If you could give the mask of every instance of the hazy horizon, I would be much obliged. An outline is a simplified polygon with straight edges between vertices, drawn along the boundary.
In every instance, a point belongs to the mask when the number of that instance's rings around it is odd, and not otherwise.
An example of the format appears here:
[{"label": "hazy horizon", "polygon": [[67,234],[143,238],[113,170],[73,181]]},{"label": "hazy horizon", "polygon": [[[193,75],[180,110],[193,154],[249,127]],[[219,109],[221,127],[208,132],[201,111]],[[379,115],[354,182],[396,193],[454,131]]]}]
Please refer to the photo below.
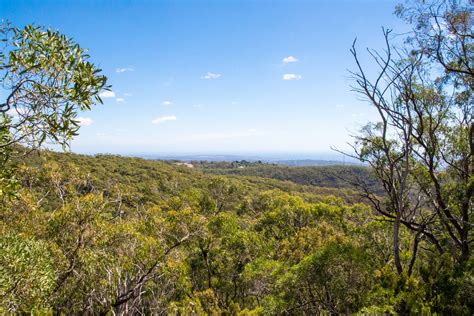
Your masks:
[{"label": "hazy horizon", "polygon": [[[105,155],[109,154],[130,157],[139,157],[149,159],[161,159],[166,160],[181,159],[186,160],[190,157],[198,158],[199,157],[209,157],[212,161],[227,160],[227,158],[233,157],[239,160],[243,159],[258,160],[260,159],[269,161],[286,160],[310,160],[333,161],[349,161],[351,158],[340,153],[336,152],[320,152],[316,151],[300,152],[272,151],[262,152],[254,151],[220,151],[216,150],[212,151],[118,151],[114,152],[106,151],[75,151],[71,150],[71,152],[87,155]],[[58,152],[62,151],[62,149],[56,148],[51,148],[49,149]],[[219,157],[226,157],[226,159],[222,159]]]}]

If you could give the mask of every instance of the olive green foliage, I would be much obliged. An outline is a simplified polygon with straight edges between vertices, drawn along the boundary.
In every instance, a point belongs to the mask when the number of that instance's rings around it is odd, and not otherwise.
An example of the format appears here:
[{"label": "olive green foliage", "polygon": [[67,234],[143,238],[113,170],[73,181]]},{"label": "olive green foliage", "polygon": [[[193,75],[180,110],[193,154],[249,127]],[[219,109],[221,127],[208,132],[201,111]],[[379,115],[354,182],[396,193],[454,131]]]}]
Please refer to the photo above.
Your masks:
[{"label": "olive green foliage", "polygon": [[99,92],[106,87],[106,77],[100,74],[101,70],[91,63],[85,50],[72,40],[59,32],[30,25],[20,28],[12,27],[8,22],[3,22],[0,26],[1,49],[0,54],[0,86],[7,94],[6,100],[0,104],[0,125],[7,128],[11,134],[9,140],[1,139],[0,150],[15,143],[22,143],[34,147],[39,146],[47,140],[65,146],[72,137],[76,135],[79,127],[77,116],[79,111],[89,110],[93,104],[100,102]]},{"label": "olive green foliage", "polygon": [[364,181],[371,190],[378,193],[384,193],[381,185],[371,172],[369,168],[362,166],[345,166],[341,165],[327,166],[311,166],[293,167],[274,164],[268,164],[260,162],[235,161],[233,162],[210,162],[200,161],[191,163],[207,173],[226,175],[253,176],[289,181],[299,184],[306,185],[313,185],[319,187],[337,188],[346,189],[354,189],[350,182],[357,181]]},{"label": "olive green foliage", "polygon": [[[453,59],[452,51],[442,51],[447,73],[435,85],[428,87],[413,85],[408,99],[395,95],[395,110],[403,117],[406,99],[425,105],[417,123],[402,118],[403,128],[412,124],[404,145],[379,136],[383,123],[369,125],[355,147],[372,168],[334,167],[323,169],[291,168],[268,165],[229,166],[204,164],[198,169],[172,163],[107,155],[88,156],[33,149],[48,140],[65,146],[77,131],[77,114],[99,101],[98,92],[105,87],[105,79],[78,45],[58,32],[32,26],[19,29],[4,24],[0,30],[4,47],[0,52],[1,85],[9,94],[0,111],[0,314],[40,314],[269,315],[368,314],[426,314],[471,315],[474,309],[474,283],[472,247],[472,117],[463,117],[460,129],[453,122],[453,106],[470,105],[472,82],[465,64]],[[444,89],[450,82],[456,86],[455,100],[446,103]],[[466,14],[445,17],[455,25],[466,25]],[[356,191],[339,181],[344,177],[353,184],[363,184],[363,191]],[[440,122],[431,138],[424,128]],[[446,38],[463,38],[470,43],[463,30]],[[469,57],[473,47],[461,42]],[[416,17],[403,8],[398,14]],[[423,158],[433,158],[430,165],[423,164]],[[391,71],[401,65],[389,63]]]},{"label": "olive green foliage", "polygon": [[48,306],[48,296],[51,294],[55,284],[55,274],[54,263],[49,252],[50,250],[45,242],[21,236],[7,235],[3,235],[0,239],[0,291],[3,296],[2,302],[5,310],[34,310],[44,308]]},{"label": "olive green foliage", "polygon": [[[238,178],[205,174],[198,170],[161,162],[104,155],[90,156],[44,152],[30,154],[19,163],[15,174],[22,185],[15,199],[6,200],[2,206],[0,228],[2,235],[2,268],[1,306],[5,312],[33,311],[74,313],[91,312],[178,314],[222,314],[241,315],[341,313],[403,311],[468,313],[472,305],[472,268],[454,268],[457,264],[448,256],[433,259],[429,245],[421,252],[412,276],[398,276],[393,266],[391,246],[391,224],[374,215],[368,206],[318,191],[316,187],[300,188],[292,183],[270,179],[246,177]],[[407,264],[411,258],[411,241],[409,231],[401,229],[402,263]]]},{"label": "olive green foliage", "polygon": [[[10,198],[15,195],[18,187],[17,186],[18,184],[15,178],[14,172],[15,170],[14,166],[6,167],[13,153],[14,149],[10,147],[6,147],[8,148],[0,149],[0,201],[6,199]],[[0,143],[7,143],[11,141],[11,135],[6,125],[0,125]]]},{"label": "olive green foliage", "polygon": [[17,28],[4,21],[0,22],[0,88],[6,95],[6,99],[0,101],[0,201],[14,196],[18,183],[14,176],[15,165],[10,162],[11,158],[17,154],[18,145],[23,144],[31,148],[40,147],[45,141],[66,147],[79,128],[77,117],[80,111],[90,110],[92,105],[102,102],[98,93],[106,87],[106,77],[100,74],[101,70],[91,63],[85,50],[72,40],[56,31],[36,26],[28,25],[23,28]]}]

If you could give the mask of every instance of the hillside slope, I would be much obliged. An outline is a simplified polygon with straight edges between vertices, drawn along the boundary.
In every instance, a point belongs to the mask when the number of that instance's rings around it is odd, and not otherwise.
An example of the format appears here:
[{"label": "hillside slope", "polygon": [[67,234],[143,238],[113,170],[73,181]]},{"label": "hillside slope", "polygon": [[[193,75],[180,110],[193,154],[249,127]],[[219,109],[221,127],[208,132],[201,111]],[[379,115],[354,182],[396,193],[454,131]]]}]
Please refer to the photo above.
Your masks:
[{"label": "hillside slope", "polygon": [[[453,304],[438,304],[438,293],[444,289],[447,264],[442,261],[437,269],[428,269],[425,265],[416,266],[416,273],[404,283],[393,282],[392,222],[377,218],[368,206],[358,202],[357,193],[347,189],[298,184],[294,182],[255,176],[258,170],[268,171],[270,175],[281,169],[270,166],[257,166],[247,175],[209,173],[213,169],[191,168],[173,163],[106,155],[90,156],[42,151],[22,156],[13,165],[17,187],[14,195],[0,198],[0,313],[34,312],[48,314],[83,314],[232,315],[298,315],[367,313],[372,314],[387,313],[395,308],[400,297],[408,298],[408,311],[429,300],[438,311],[453,311]],[[461,274],[449,278],[458,285],[453,293],[459,298],[454,305],[464,315],[469,310],[470,286]],[[411,260],[412,244],[409,232],[403,226],[400,231],[400,250],[406,255],[401,259],[406,266]],[[425,258],[433,254],[434,248],[422,248],[417,256]]]},{"label": "hillside slope", "polygon": [[[171,162],[150,160],[112,155],[97,155],[93,156],[68,153],[61,153],[44,151],[40,153],[34,152],[24,157],[21,162],[30,167],[41,169],[46,165],[51,163],[58,164],[60,169],[75,168],[88,178],[91,189],[104,190],[116,184],[124,185],[134,189],[134,198],[142,203],[157,203],[162,199],[190,189],[203,187],[203,183],[215,179],[224,179],[242,187],[247,191],[262,191],[274,189],[314,199],[318,196],[334,196],[342,198],[347,202],[359,202],[359,196],[349,185],[341,180],[330,182],[322,174],[319,169],[308,168],[307,171],[313,171],[313,174],[303,175],[307,168],[289,167],[282,168],[274,165],[251,167],[244,169],[191,168]],[[353,172],[352,168],[347,168],[349,176]],[[282,171],[286,171],[287,175],[278,176]],[[361,175],[366,177],[365,172]]]},{"label": "hillside slope", "polygon": [[343,166],[344,165],[326,166],[287,166],[255,162],[239,161],[233,162],[192,162],[193,165],[207,173],[212,174],[250,176],[254,176],[289,181],[299,184],[321,187],[335,188],[354,189],[353,181],[359,183],[364,182],[371,191],[381,194],[383,191],[380,184],[377,180],[371,173],[369,167],[351,165]]}]

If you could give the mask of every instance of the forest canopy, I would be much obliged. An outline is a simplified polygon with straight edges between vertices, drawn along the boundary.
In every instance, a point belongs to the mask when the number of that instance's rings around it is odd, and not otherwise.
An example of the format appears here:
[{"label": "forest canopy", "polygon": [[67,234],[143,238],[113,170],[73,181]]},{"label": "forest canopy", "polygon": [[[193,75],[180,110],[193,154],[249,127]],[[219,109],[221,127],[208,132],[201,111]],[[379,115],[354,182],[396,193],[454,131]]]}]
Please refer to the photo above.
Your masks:
[{"label": "forest canopy", "polygon": [[353,152],[345,153],[361,161],[364,166],[288,167],[259,163],[203,163],[196,169],[181,164],[110,155],[84,155],[53,152],[40,147],[48,142],[66,147],[79,130],[78,114],[102,103],[98,93],[109,88],[106,78],[79,44],[57,31],[30,25],[20,29],[5,22],[1,27],[0,84],[7,94],[0,104],[0,313],[15,313],[213,315],[424,314],[471,315],[474,310],[473,237],[474,144],[473,137],[474,41],[472,3],[453,1],[411,1],[397,7],[394,13],[413,27],[403,43],[394,40],[391,30],[384,29],[380,40],[386,43],[385,51],[367,50],[379,72],[367,72],[356,41],[350,50],[354,58],[352,89],[378,111],[377,121],[368,123],[354,138]]}]

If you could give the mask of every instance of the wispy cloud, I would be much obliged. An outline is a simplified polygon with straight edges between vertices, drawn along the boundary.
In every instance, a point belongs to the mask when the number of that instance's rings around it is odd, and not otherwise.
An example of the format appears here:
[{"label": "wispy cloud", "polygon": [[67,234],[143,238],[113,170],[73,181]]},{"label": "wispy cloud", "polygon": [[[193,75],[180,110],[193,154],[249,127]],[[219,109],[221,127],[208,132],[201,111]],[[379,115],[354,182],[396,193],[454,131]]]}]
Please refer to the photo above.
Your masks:
[{"label": "wispy cloud", "polygon": [[79,117],[75,120],[78,121],[80,126],[88,126],[92,125],[94,121],[91,118],[87,117]]},{"label": "wispy cloud", "polygon": [[232,101],[231,104],[233,105],[237,105],[241,103],[238,101]]},{"label": "wispy cloud", "polygon": [[284,58],[283,57],[282,61],[284,64],[293,63],[297,62],[299,60],[293,56],[289,56]]},{"label": "wispy cloud", "polygon": [[135,69],[131,67],[125,67],[123,68],[118,68],[116,69],[116,73],[121,73],[129,71],[134,71]]},{"label": "wispy cloud", "polygon": [[282,78],[284,80],[298,80],[302,79],[302,76],[297,74],[284,74]]},{"label": "wispy cloud", "polygon": [[207,74],[201,77],[201,79],[205,79],[208,80],[213,79],[217,79],[221,77],[221,74],[209,72]]},{"label": "wispy cloud", "polygon": [[105,90],[100,93],[99,92],[99,97],[104,98],[111,98],[115,97],[115,93],[113,91]]},{"label": "wispy cloud", "polygon": [[168,100],[165,101],[164,102],[163,100],[162,105],[167,106],[169,106],[173,104],[173,102]]},{"label": "wispy cloud", "polygon": [[124,103],[125,101],[125,99],[120,97],[118,98],[116,98],[116,102],[120,103]]},{"label": "wispy cloud", "polygon": [[172,115],[170,116],[163,116],[155,118],[152,122],[152,124],[159,124],[170,121],[175,121],[177,120],[176,116]]},{"label": "wispy cloud", "polygon": [[202,108],[203,105],[201,104],[193,104],[192,107],[197,108]]},{"label": "wispy cloud", "polygon": [[132,94],[130,93],[123,93],[124,96],[132,96]]}]

